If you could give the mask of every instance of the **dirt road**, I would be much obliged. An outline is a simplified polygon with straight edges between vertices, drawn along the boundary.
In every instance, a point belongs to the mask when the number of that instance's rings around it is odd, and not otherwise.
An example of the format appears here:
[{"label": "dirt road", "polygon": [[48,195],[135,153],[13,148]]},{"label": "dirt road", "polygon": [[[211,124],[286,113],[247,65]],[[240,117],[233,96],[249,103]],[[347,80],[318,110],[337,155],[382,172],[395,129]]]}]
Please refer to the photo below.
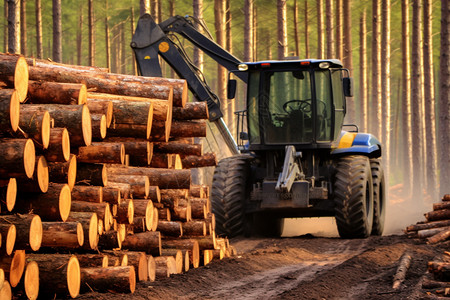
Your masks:
[{"label": "dirt road", "polygon": [[[420,281],[426,271],[426,262],[439,254],[448,246],[434,247],[416,242],[403,235],[394,235],[357,240],[349,240],[334,238],[316,238],[310,235],[291,238],[271,239],[262,238],[236,239],[231,241],[238,253],[234,257],[214,261],[205,267],[191,270],[187,273],[151,283],[138,283],[136,291],[133,295],[101,294],[93,293],[82,295],[78,299],[252,299],[422,299],[427,296],[421,288]],[[404,284],[399,290],[392,290],[392,279],[401,256],[407,249],[412,253],[413,261]]]}]

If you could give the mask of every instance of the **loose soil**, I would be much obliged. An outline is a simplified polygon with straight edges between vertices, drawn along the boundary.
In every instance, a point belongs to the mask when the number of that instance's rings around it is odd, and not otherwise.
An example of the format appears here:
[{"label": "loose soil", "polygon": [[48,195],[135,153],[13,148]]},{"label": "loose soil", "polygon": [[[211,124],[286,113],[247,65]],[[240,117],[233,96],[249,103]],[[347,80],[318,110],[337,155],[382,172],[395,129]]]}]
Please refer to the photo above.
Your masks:
[{"label": "loose soil", "polygon": [[[206,266],[190,270],[186,273],[151,282],[141,282],[137,284],[135,293],[131,295],[90,293],[81,295],[77,299],[178,299],[182,300],[199,299],[360,299],[432,299],[421,286],[421,281],[427,275],[426,267],[428,261],[440,256],[444,250],[449,249],[449,243],[444,243],[437,246],[431,246],[399,234],[386,236],[350,240],[335,238],[320,238],[309,235],[295,237],[274,239],[264,238],[238,238],[230,240],[237,253],[233,257],[213,261]],[[409,251],[413,259],[405,281],[399,290],[392,290],[392,280],[397,268],[399,259],[405,251]]]}]

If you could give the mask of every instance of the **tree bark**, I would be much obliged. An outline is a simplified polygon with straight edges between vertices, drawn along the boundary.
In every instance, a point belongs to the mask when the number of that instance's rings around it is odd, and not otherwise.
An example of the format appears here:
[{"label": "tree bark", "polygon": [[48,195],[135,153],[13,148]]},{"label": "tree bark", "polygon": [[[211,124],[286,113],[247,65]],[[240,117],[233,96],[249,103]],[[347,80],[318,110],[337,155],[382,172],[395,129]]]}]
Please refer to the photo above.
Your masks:
[{"label": "tree bark", "polygon": [[70,157],[70,139],[69,134],[66,128],[59,127],[55,127],[50,129],[50,134],[49,143],[48,147],[43,153],[47,161],[52,162],[65,162],[69,161]]},{"label": "tree bark", "polygon": [[432,211],[425,214],[425,216],[428,221],[432,221],[441,220],[450,219],[450,209],[441,209],[443,210]]},{"label": "tree bark", "polygon": [[87,100],[87,90],[85,84],[61,83],[53,82],[29,81],[28,92],[28,97],[29,103],[38,104],[64,104],[79,105],[86,104]]},{"label": "tree bark", "polygon": [[299,18],[298,9],[299,11],[298,5],[298,1],[296,0],[294,0],[293,14],[294,30],[295,51],[295,56],[300,57],[300,47],[299,28]]},{"label": "tree bark", "polygon": [[13,89],[0,89],[0,131],[3,133],[16,132],[19,126],[20,118],[20,104],[17,91]]},{"label": "tree bark", "polygon": [[172,221],[168,221],[160,220],[158,223],[157,231],[162,232],[160,233],[164,236],[181,237],[183,234],[183,230],[180,222]]},{"label": "tree bark", "polygon": [[88,250],[96,250],[98,245],[99,237],[98,238],[99,233],[98,226],[98,218],[96,213],[88,212],[74,212],[72,211],[69,215],[67,222],[77,222],[81,223],[83,231],[84,241],[82,248]]},{"label": "tree bark", "polygon": [[120,266],[118,267],[107,267],[103,268],[99,267],[95,268],[81,268],[81,290],[86,292],[92,290],[99,292],[105,292],[128,293],[135,293],[136,277],[134,266]]},{"label": "tree bark", "polygon": [[373,0],[372,15],[373,20],[372,25],[372,90],[371,94],[372,108],[372,118],[370,118],[370,130],[377,138],[381,137],[382,108],[381,97],[381,41],[380,37],[381,23],[381,9],[380,0]]},{"label": "tree bark", "polygon": [[277,0],[277,35],[278,41],[277,39],[278,51],[278,59],[281,60],[288,56],[288,50],[287,27],[286,4],[286,0]]},{"label": "tree bark", "polygon": [[367,50],[367,34],[366,13],[365,9],[360,19],[360,48],[359,55],[360,59],[359,78],[359,87],[360,111],[360,117],[359,124],[362,132],[368,132],[368,79]]},{"label": "tree bark", "polygon": [[93,142],[90,146],[79,147],[78,150],[77,161],[84,163],[102,163],[123,164],[125,155],[125,146],[121,143]]},{"label": "tree bark", "polygon": [[204,221],[194,220],[193,221],[187,222],[182,223],[183,233],[184,236],[206,236],[206,224]]},{"label": "tree bark", "polygon": [[217,164],[217,159],[215,153],[205,153],[205,154],[201,156],[197,156],[191,155],[183,157],[181,160],[183,168],[187,169],[188,168],[200,168],[205,167],[216,166]]},{"label": "tree bark", "polygon": [[317,50],[317,56],[320,60],[321,59],[325,58],[325,44],[324,21],[323,4],[323,0],[318,0],[316,1],[317,9],[317,35],[318,39]]},{"label": "tree bark", "polygon": [[41,247],[49,247],[61,249],[74,249],[78,248],[83,245],[84,241],[84,234],[82,224],[78,222],[42,222],[43,229],[43,233]]},{"label": "tree bark", "polygon": [[15,225],[13,224],[4,223],[0,221],[0,225],[1,249],[1,253],[10,256],[12,253],[15,246],[16,241],[17,231]]},{"label": "tree bark", "polygon": [[146,231],[148,232],[144,232],[126,236],[126,237],[122,244],[122,248],[134,251],[143,251],[149,254],[159,256],[161,252],[161,237],[160,232]]},{"label": "tree bark", "polygon": [[18,98],[20,102],[24,102],[26,98],[28,90],[29,68],[26,61],[22,56],[8,55],[2,55],[0,62],[0,67],[2,71],[0,75],[0,81],[5,82],[7,86],[16,90]]},{"label": "tree bark", "polygon": [[88,29],[89,43],[88,47],[89,51],[88,57],[90,66],[94,66],[95,64],[95,39],[94,30],[95,32],[94,13],[93,0],[88,0]]},{"label": "tree bark", "polygon": [[342,61],[344,56],[343,51],[343,17],[344,19],[343,12],[343,0],[336,0],[336,58]]},{"label": "tree bark", "polygon": [[178,120],[188,120],[203,119],[207,119],[209,118],[209,114],[207,104],[206,102],[188,102],[184,108],[179,107],[175,107],[174,106],[172,115],[173,119]]},{"label": "tree bark", "polygon": [[110,175],[109,178],[109,182],[124,183],[126,183],[130,185],[131,193],[133,197],[138,199],[141,198],[147,198],[149,194],[150,188],[149,180],[148,176],[118,175]]},{"label": "tree bark", "polygon": [[103,201],[103,188],[100,186],[91,186],[75,185],[72,190],[71,192],[72,200],[75,201],[82,201],[96,203],[102,203]]},{"label": "tree bark", "polygon": [[106,142],[120,142],[124,145],[126,154],[129,155],[130,165],[135,166],[147,166],[149,165],[153,155],[153,144],[146,140],[142,139],[131,138],[115,137],[104,140]]},{"label": "tree bark", "polygon": [[391,84],[390,79],[391,65],[390,61],[391,53],[391,36],[390,32],[391,28],[391,7],[390,0],[382,0],[382,46],[383,44],[381,55],[383,59],[382,75],[382,104],[383,108],[382,113],[382,132],[381,141],[385,150],[383,157],[383,166],[385,174],[390,174],[390,166],[391,134],[391,91],[390,86]]},{"label": "tree bark", "polygon": [[22,130],[39,145],[43,149],[47,149],[49,145],[50,141],[50,114],[46,111],[36,111],[34,108],[27,105],[22,105],[20,109],[20,116],[19,125]]},{"label": "tree bark", "polygon": [[154,208],[153,203],[151,200],[147,200],[135,199],[133,200],[134,206],[135,217],[140,218],[140,217],[144,217],[145,222],[145,226],[148,231],[152,231],[153,222],[154,216],[155,218],[154,212]]},{"label": "tree bark", "polygon": [[91,114],[96,114],[105,115],[106,117],[106,127],[109,128],[112,122],[113,116],[113,104],[111,101],[107,100],[102,100],[94,99],[90,98],[91,94],[92,93],[89,93],[89,97],[87,100],[87,105]]},{"label": "tree bark", "polygon": [[42,237],[42,224],[41,219],[38,215],[28,214],[23,215],[18,214],[14,215],[4,215],[0,217],[0,224],[15,225],[16,231],[15,249],[30,249],[33,251],[38,251],[41,245]]},{"label": "tree bark", "polygon": [[27,21],[26,14],[26,0],[20,0],[20,29],[21,49],[20,53],[25,56],[27,56],[27,28],[26,19]]},{"label": "tree bark", "polygon": [[0,163],[0,178],[8,179],[12,177],[31,178],[34,172],[35,166],[35,150],[34,145],[31,139],[7,139],[5,138],[0,140],[0,156],[3,158]]},{"label": "tree bark", "polygon": [[52,0],[53,6],[52,5],[53,17],[53,51],[52,55],[53,57],[53,61],[60,62],[62,62],[62,37],[61,4],[61,0]]},{"label": "tree bark", "polygon": [[450,118],[448,117],[450,114],[450,11],[450,0],[443,0],[441,3],[441,29],[440,52],[439,90],[439,132],[440,156],[438,160],[440,165],[440,195],[449,194],[450,192],[450,186],[446,183],[450,182],[450,151],[447,150],[450,149]]},{"label": "tree bark", "polygon": [[24,270],[26,262],[25,255],[25,250],[15,250],[13,257],[2,257],[0,260],[0,268],[3,269],[5,277],[9,279],[9,283],[11,284],[11,287],[16,287],[19,283],[23,275]]},{"label": "tree bark", "polygon": [[334,18],[333,5],[333,1],[331,0],[326,0],[325,6],[326,22],[326,35],[327,53],[326,58],[335,58],[335,50],[334,29]]},{"label": "tree bark", "polygon": [[20,0],[7,0],[8,6],[8,48],[7,52],[12,53],[20,53],[21,46],[20,45]]},{"label": "tree bark", "polygon": [[49,181],[49,176],[47,162],[44,156],[40,156],[36,158],[35,169],[34,174],[33,172],[33,177],[29,179],[25,179],[19,178],[17,180],[19,184],[19,188],[18,193],[30,192],[45,193],[48,191]]},{"label": "tree bark", "polygon": [[[343,63],[344,67],[348,69],[351,75],[353,74],[353,70],[352,47],[352,39],[351,30],[352,26],[351,22],[351,18],[345,17],[343,20],[343,30],[344,34],[343,39]],[[347,103],[347,113],[346,117],[347,123],[351,123],[351,124],[355,122],[355,103],[353,99],[349,99],[346,103]],[[344,16],[351,16],[351,0],[346,0],[343,4],[343,12]]]},{"label": "tree bark", "polygon": [[162,245],[163,249],[174,249],[187,250],[189,251],[190,259],[190,265],[196,268],[199,266],[200,258],[199,242],[195,239],[165,239],[162,241]]},{"label": "tree bark", "polygon": [[109,227],[112,217],[109,203],[95,203],[83,201],[72,201],[72,205],[71,210],[74,212],[87,212],[96,213],[99,219],[104,220],[105,230],[108,231],[107,226]]},{"label": "tree bark", "polygon": [[79,262],[80,268],[103,267],[108,267],[108,256],[104,254],[77,254],[77,258]]},{"label": "tree bark", "polygon": [[[193,16],[202,22],[204,21],[203,18],[203,0],[194,0],[193,3]],[[203,53],[198,47],[194,47],[193,50],[193,55],[194,65],[201,71],[203,71]],[[195,23],[195,27],[198,32],[203,33],[202,27],[198,25],[200,24]]]}]

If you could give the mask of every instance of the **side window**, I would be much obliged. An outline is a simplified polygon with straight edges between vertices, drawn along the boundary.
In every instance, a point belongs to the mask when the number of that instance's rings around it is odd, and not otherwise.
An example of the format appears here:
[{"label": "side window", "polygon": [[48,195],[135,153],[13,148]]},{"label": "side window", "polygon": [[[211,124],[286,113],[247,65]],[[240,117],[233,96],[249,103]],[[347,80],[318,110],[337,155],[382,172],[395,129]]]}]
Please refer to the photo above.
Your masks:
[{"label": "side window", "polygon": [[250,144],[260,144],[259,119],[259,113],[258,104],[259,90],[260,72],[253,72],[249,74],[248,91],[247,97],[248,97],[247,103],[247,107],[249,130],[249,134]]},{"label": "side window", "polygon": [[329,70],[324,70],[320,71],[315,71],[316,105],[317,116],[316,119],[316,141],[331,141],[331,135],[332,121],[331,117],[332,107],[332,95],[333,97],[332,88],[330,82],[330,74]]},{"label": "side window", "polygon": [[345,111],[345,98],[343,93],[342,78],[342,70],[332,70],[332,82],[334,107],[335,111],[334,133],[333,140],[340,136],[342,126],[344,121]]}]

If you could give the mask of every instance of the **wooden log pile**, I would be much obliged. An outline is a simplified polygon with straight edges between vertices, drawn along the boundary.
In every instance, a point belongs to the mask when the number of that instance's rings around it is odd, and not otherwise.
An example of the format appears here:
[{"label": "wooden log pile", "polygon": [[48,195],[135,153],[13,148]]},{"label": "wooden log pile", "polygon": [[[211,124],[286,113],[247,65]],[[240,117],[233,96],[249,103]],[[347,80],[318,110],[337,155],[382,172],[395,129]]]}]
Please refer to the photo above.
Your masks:
[{"label": "wooden log pile", "polygon": [[412,237],[415,237],[425,241],[429,244],[435,244],[446,240],[450,238],[450,195],[444,195],[439,203],[433,203],[433,210],[424,214],[426,221],[420,221],[413,225],[408,226],[405,230],[405,232]]},{"label": "wooden log pile", "polygon": [[187,88],[185,80],[141,77],[110,73],[100,68],[67,65],[0,53],[0,153],[2,157],[0,163],[0,294],[30,298],[76,297],[80,293],[88,291],[134,293],[137,281],[152,281],[207,264],[213,259],[231,255],[231,248],[227,239],[217,237],[215,233],[215,218],[211,212],[208,186],[192,185],[190,169],[217,165],[215,155],[211,153],[203,153],[201,144],[194,143],[194,137],[205,137],[208,114],[206,103],[186,103]]}]

